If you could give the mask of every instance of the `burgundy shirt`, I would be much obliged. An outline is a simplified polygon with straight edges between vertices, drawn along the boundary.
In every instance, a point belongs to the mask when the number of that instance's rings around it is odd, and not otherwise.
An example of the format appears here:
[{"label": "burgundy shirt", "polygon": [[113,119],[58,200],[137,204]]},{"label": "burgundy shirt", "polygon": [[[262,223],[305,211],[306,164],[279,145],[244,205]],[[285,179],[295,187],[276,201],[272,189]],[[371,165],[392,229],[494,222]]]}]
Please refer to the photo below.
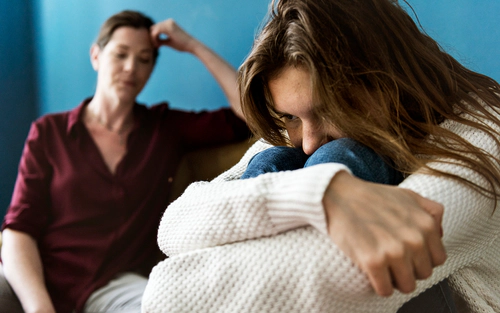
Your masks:
[{"label": "burgundy shirt", "polygon": [[70,312],[74,309],[80,311],[91,293],[104,285],[118,273],[143,269],[146,274],[158,259],[157,232],[159,221],[166,207],[173,177],[183,154],[192,149],[208,145],[225,143],[248,136],[247,126],[228,109],[221,109],[217,111],[196,113],[169,109],[166,103],[148,107],[136,104],[133,109],[135,123],[127,142],[128,151],[119,164],[114,175],[105,164],[96,145],[81,120],[83,109],[88,104],[89,98],[72,111],[44,116],[33,123],[26,141],[11,202],[2,226],[27,233],[37,240],[43,264],[46,284],[57,312]]}]

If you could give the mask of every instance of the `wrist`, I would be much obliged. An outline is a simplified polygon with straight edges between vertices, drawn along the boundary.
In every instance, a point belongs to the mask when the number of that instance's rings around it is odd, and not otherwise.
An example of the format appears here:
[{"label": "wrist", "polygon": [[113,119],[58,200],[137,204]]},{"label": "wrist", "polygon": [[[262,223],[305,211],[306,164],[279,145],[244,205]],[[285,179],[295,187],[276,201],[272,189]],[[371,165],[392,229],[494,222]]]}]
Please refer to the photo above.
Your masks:
[{"label": "wrist", "polygon": [[326,221],[326,225],[328,233],[330,233],[333,226],[331,222],[335,220],[335,214],[337,210],[341,196],[352,191],[356,186],[352,184],[358,179],[345,170],[342,170],[335,174],[335,176],[331,180],[325,191],[322,202]]},{"label": "wrist", "polygon": [[193,37],[192,36],[187,45],[187,49],[186,50],[196,56],[199,57],[203,50],[205,46],[204,45],[202,42]]}]

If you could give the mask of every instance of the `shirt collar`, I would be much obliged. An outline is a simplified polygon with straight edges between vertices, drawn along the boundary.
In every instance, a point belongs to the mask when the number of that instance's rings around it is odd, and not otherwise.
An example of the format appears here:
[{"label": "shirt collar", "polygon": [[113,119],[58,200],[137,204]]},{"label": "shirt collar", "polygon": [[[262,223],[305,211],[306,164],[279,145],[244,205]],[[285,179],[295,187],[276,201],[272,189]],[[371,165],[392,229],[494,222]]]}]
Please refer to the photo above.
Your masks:
[{"label": "shirt collar", "polygon": [[[83,126],[82,118],[85,108],[89,103],[93,99],[90,97],[85,99],[75,108],[69,112],[69,115],[67,129],[67,133],[68,135],[76,129],[77,125]],[[134,102],[134,106],[132,111],[134,116],[134,125],[132,131],[140,127],[144,118],[144,113],[145,106]]]},{"label": "shirt collar", "polygon": [[69,112],[68,122],[67,127],[67,134],[69,135],[73,130],[76,126],[77,124],[82,123],[82,118],[81,118],[85,108],[88,104],[91,101],[92,97],[84,99],[76,108],[75,108]]}]

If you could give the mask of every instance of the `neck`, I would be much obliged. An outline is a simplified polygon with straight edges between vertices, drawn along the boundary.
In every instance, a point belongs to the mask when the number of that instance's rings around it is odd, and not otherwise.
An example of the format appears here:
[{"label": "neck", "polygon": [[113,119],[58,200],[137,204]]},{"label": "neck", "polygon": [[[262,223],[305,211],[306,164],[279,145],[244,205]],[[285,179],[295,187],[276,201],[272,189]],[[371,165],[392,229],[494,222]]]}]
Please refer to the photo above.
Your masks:
[{"label": "neck", "polygon": [[84,117],[85,120],[91,122],[95,122],[112,132],[115,132],[120,134],[129,129],[133,122],[133,114],[132,116],[133,103],[122,103],[106,101],[103,99],[98,97],[94,97],[87,106],[85,110]]}]

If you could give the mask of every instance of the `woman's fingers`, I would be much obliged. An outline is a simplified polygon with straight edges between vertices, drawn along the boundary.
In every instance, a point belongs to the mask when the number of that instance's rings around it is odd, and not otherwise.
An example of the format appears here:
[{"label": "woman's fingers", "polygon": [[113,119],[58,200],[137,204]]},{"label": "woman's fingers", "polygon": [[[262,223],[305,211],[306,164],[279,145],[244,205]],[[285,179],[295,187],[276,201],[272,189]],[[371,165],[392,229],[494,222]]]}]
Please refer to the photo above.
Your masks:
[{"label": "woman's fingers", "polygon": [[374,289],[379,295],[386,296],[392,294],[394,288],[406,293],[411,292],[415,289],[417,279],[424,279],[430,276],[434,267],[443,263],[447,257],[441,239],[441,225],[443,210],[442,206],[415,193],[401,188],[364,182],[346,173],[338,173],[334,178],[325,193],[323,201],[328,224],[328,230],[334,242],[367,274]]},{"label": "woman's fingers", "polygon": [[192,47],[195,43],[194,38],[185,31],[172,19],[168,19],[152,26],[150,30],[151,35],[151,39],[153,43],[157,47],[165,45],[180,51],[191,51]]},{"label": "woman's fingers", "polygon": [[369,279],[372,286],[377,294],[383,296],[388,296],[392,295],[394,289],[394,285],[393,281],[392,276],[387,266],[382,266],[380,267],[372,267],[368,272],[367,270],[367,275]]},{"label": "woman's fingers", "polygon": [[441,238],[443,236],[442,223],[443,216],[444,212],[444,206],[441,204],[426,198],[420,196],[413,191],[407,190],[407,192],[413,196],[421,208],[425,210],[429,214],[432,216],[435,221],[435,226],[438,227],[439,233]]},{"label": "woman's fingers", "polygon": [[414,269],[414,275],[416,279],[425,279],[431,276],[433,269],[434,264],[431,259],[429,251],[426,249],[417,249],[420,251],[416,251],[412,261],[412,265]]},{"label": "woman's fingers", "polygon": [[441,239],[443,235],[442,224],[442,220],[444,212],[444,207],[440,204],[420,196],[410,191],[408,191],[417,201],[421,208],[430,215],[432,219],[425,215],[420,218],[421,222],[419,226],[426,239],[428,254],[430,257],[430,262],[433,267],[443,264],[447,258],[445,249]]},{"label": "woman's fingers", "polygon": [[414,268],[411,260],[395,260],[391,267],[390,271],[392,275],[393,279],[394,288],[398,290],[403,293],[410,293],[415,289],[416,285],[416,278],[414,272]]}]

